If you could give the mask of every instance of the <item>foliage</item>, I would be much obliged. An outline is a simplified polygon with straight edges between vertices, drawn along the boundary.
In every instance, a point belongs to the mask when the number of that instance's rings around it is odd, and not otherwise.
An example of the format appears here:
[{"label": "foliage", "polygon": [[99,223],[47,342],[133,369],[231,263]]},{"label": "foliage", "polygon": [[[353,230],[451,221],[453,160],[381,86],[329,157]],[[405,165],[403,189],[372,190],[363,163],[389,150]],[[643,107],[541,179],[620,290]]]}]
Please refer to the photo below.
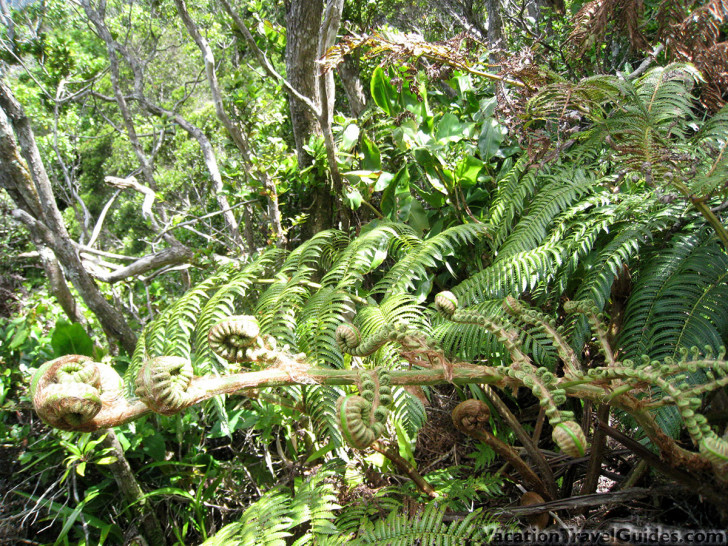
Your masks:
[{"label": "foliage", "polygon": [[[242,371],[213,352],[207,333],[227,316],[254,316],[270,351],[305,354],[297,360],[336,372],[374,378],[372,370],[441,369],[462,362],[513,371],[509,381],[525,383],[529,361],[541,377],[563,377],[571,363],[584,369],[575,383],[618,384],[615,401],[625,393],[648,406],[649,419],[631,420],[619,412],[620,430],[633,439],[671,434],[682,455],[724,461],[706,393],[721,390],[726,377],[720,350],[728,337],[725,215],[728,119],[725,102],[725,2],[646,2],[598,0],[520,14],[505,6],[506,52],[455,36],[446,11],[461,2],[346,2],[346,29],[358,29],[326,54],[320,66],[333,70],[346,59],[356,61],[370,107],[359,117],[347,111],[340,71],[333,124],[337,165],[344,179],[343,195],[335,195],[339,228],[311,234],[312,197],[328,186],[331,168],[323,139],[313,134],[304,146],[311,163],[298,167],[289,110],[281,82],[262,73],[255,53],[216,3],[188,2],[192,16],[212,46],[226,110],[254,152],[246,161],[216,118],[197,50],[170,1],[108,2],[105,19],[115,39],[139,56],[145,70],[141,91],[198,127],[210,141],[234,215],[247,218],[254,244],[244,252],[231,243],[199,144],[167,115],[151,117],[134,97],[133,67],[121,59],[120,83],[141,148],[134,149],[115,96],[108,53],[77,5],[53,0],[14,8],[1,33],[4,76],[30,115],[64,220],[88,269],[102,276],[141,256],[168,248],[167,233],[192,250],[189,262],[102,286],[103,293],[141,332],[136,352],[128,358],[105,348],[92,316],[86,329],[63,321],[61,312],[41,290],[27,230],[10,218],[11,200],[0,194],[0,325],[0,436],[7,449],[13,491],[0,491],[11,515],[45,542],[118,543],[133,534],[144,501],[158,516],[170,541],[207,544],[410,543],[426,536],[456,543],[487,539],[493,497],[514,495],[510,482],[494,472],[502,463],[489,444],[462,445],[474,462],[457,466],[424,458],[423,442],[452,426],[431,420],[450,409],[436,401],[468,396],[460,387],[392,388],[389,421],[374,450],[352,451],[341,432],[336,403],[358,391],[344,384],[304,384],[245,392],[249,397],[218,396],[183,414],[146,416],[115,429],[123,452],[142,487],[143,500],[132,505],[116,493],[111,453],[98,435],[49,431],[31,412],[26,380],[44,362],[67,353],[88,355],[125,376],[125,394],[134,401],[138,371],[153,357],[174,356],[191,361],[193,375],[210,379]],[[235,6],[278,72],[285,73],[286,32],[281,4],[250,1]],[[341,323],[352,323],[365,339],[385,334],[415,336],[411,346],[389,339],[370,354],[347,354],[336,334]],[[139,212],[143,196],[107,186],[104,177],[132,175],[153,187],[157,227]],[[447,289],[471,317],[486,317],[491,328],[436,313],[435,295]],[[261,172],[275,185],[288,244],[272,247],[270,192]],[[439,502],[412,509],[425,495],[385,451],[395,452],[433,488]],[[508,398],[506,406],[523,410],[540,398],[530,386]],[[508,421],[493,417],[497,440],[521,443]],[[565,411],[588,420],[587,407],[574,402]],[[142,179],[139,153],[149,159],[153,177]],[[632,72],[653,51],[655,67]],[[544,437],[536,450],[561,444]],[[516,299],[528,312],[510,312]],[[468,513],[452,522],[448,510]]]}]

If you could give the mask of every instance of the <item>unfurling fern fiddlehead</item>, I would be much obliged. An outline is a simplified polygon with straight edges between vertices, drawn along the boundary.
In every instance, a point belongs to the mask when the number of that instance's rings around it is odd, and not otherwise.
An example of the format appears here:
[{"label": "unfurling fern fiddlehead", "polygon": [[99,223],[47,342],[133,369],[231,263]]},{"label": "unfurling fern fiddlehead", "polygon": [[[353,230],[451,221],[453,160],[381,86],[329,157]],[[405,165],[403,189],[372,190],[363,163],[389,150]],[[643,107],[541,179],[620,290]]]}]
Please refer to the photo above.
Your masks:
[{"label": "unfurling fern fiddlehead", "polygon": [[147,360],[140,369],[136,379],[136,394],[150,409],[156,413],[167,415],[176,413],[188,405],[190,397],[188,391],[193,375],[192,364],[187,360],[181,357],[163,356]]},{"label": "unfurling fern fiddlehead", "polygon": [[[624,381],[627,387],[634,389],[645,383],[654,385],[662,391],[663,395],[658,402],[645,405],[649,409],[673,403],[679,412],[694,443],[704,457],[719,470],[724,468],[728,462],[728,442],[718,436],[711,428],[706,418],[697,411],[703,402],[698,395],[711,390],[728,386],[728,364],[724,360],[726,350],[722,349],[717,359],[712,358],[711,347],[705,347],[707,358],[700,358],[698,348],[681,350],[681,357],[678,361],[667,357],[663,362],[650,360],[646,355],[640,364],[627,360],[614,366],[591,369],[587,375],[593,380],[606,379],[611,380],[618,379]],[[705,384],[694,386],[684,382],[685,371],[693,373],[700,369],[704,371],[709,381]]]},{"label": "unfurling fern fiddlehead", "polygon": [[[502,367],[505,374],[520,384],[531,390],[545,409],[545,414],[553,428],[552,438],[562,451],[573,457],[584,456],[587,446],[586,436],[581,428],[573,419],[573,413],[569,411],[559,410],[558,406],[566,402],[566,391],[558,386],[555,375],[544,367],[535,367],[530,360],[521,350],[517,341],[517,336],[502,325],[478,312],[459,309],[457,297],[450,292],[440,292],[435,298],[435,308],[454,322],[466,324],[475,324],[495,335],[496,339],[503,344],[510,353],[512,361],[510,365]],[[517,309],[513,301],[508,301],[512,310]]]},{"label": "unfurling fern fiddlehead", "polygon": [[251,316],[232,316],[212,326],[208,334],[208,339],[210,347],[217,355],[231,362],[242,362],[251,359],[247,355],[249,349],[255,347],[260,331],[259,326],[255,318]]},{"label": "unfurling fern fiddlehead", "polygon": [[31,384],[31,396],[36,411],[42,420],[54,427],[65,430],[83,430],[88,427],[94,428],[91,423],[104,407],[122,396],[122,378],[108,365],[95,362],[89,357],[80,355],[66,355],[43,364],[35,374]]},{"label": "unfurling fern fiddlehead", "polygon": [[339,399],[337,403],[337,413],[343,436],[351,446],[362,450],[372,445],[384,433],[388,410],[392,402],[391,379],[388,370],[379,369],[375,372],[366,372],[361,380],[360,389],[360,395],[350,395]]}]

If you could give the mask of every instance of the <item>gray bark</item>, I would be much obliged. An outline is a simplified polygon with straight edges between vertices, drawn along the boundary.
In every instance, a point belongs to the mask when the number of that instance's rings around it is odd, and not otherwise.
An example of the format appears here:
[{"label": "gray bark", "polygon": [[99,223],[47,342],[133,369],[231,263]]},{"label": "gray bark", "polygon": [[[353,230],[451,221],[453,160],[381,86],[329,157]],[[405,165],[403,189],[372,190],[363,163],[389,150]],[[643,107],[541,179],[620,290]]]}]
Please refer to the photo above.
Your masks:
[{"label": "gray bark", "polygon": [[367,98],[359,74],[359,65],[358,58],[354,58],[351,54],[346,56],[338,68],[338,72],[344,88],[348,101],[351,113],[354,117],[359,118],[366,108],[367,102]]},{"label": "gray bark", "polygon": [[[188,32],[195,42],[202,53],[208,83],[212,94],[217,116],[227,131],[242,156],[246,171],[250,172],[252,168],[252,152],[247,137],[240,128],[228,115],[224,107],[222,95],[216,73],[214,55],[206,39],[200,34],[199,30],[189,14],[185,0],[175,0],[178,12]],[[275,184],[264,171],[257,170],[255,174],[261,180],[268,195],[268,207],[270,219],[276,241],[280,244],[285,242],[284,234],[281,223],[277,191]],[[245,227],[246,239],[250,248],[254,247],[251,222],[247,222]]]},{"label": "gray bark", "polygon": [[108,303],[84,267],[67,231],[53,194],[50,182],[41,159],[29,121],[22,108],[6,85],[0,81],[0,186],[6,188],[13,199],[18,198],[19,210],[14,211],[14,216],[22,221],[29,227],[33,238],[51,248],[58,260],[64,267],[69,278],[91,311],[95,313],[104,329],[131,355],[134,350],[137,338],[120,313]]},{"label": "gray bark", "polygon": [[[286,11],[287,31],[287,39],[285,55],[286,69],[286,78],[299,92],[313,101],[317,108],[321,109],[318,97],[318,70],[315,64],[317,58],[319,41],[319,33],[323,12],[323,2],[319,0],[289,0]],[[290,96],[290,111],[299,164],[302,169],[311,164],[311,158],[303,148],[311,135],[320,133],[320,128],[314,112],[303,102],[294,96]]]}]

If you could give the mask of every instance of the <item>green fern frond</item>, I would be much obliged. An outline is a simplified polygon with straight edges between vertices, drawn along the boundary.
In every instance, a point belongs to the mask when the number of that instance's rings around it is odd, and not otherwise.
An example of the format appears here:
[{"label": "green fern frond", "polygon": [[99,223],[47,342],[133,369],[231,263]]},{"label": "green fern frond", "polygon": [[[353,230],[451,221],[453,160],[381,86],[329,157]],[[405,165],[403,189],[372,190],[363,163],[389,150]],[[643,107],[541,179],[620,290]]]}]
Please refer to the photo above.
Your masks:
[{"label": "green fern frond", "polygon": [[344,233],[338,230],[326,230],[316,234],[310,239],[304,242],[289,254],[279,271],[279,274],[286,276],[298,271],[304,267],[318,268],[322,270],[328,269],[335,258],[349,243],[349,237]]},{"label": "green fern frond", "polygon": [[535,249],[518,253],[495,263],[465,280],[456,286],[452,290],[462,305],[466,306],[471,304],[508,296],[520,297],[521,294],[536,287],[540,282],[547,282],[554,278],[555,273],[564,261],[566,257],[566,250],[563,246],[544,245]]},{"label": "green fern frond", "polygon": [[681,347],[710,346],[716,353],[723,342],[722,337],[728,329],[728,313],[724,304],[728,295],[728,257],[723,249],[706,229],[701,232],[677,236],[671,241],[669,249],[657,251],[641,272],[640,277],[635,284],[625,312],[625,319],[620,341],[620,346],[626,358],[638,358],[645,353],[654,359],[677,356]]},{"label": "green fern frond", "polygon": [[334,386],[316,385],[314,386],[304,386],[305,394],[304,398],[305,406],[305,412],[310,416],[313,427],[319,437],[324,438],[328,438],[336,448],[343,446],[343,441],[336,409],[337,402],[339,398],[348,394],[343,388]]},{"label": "green fern frond", "polygon": [[498,183],[495,197],[490,208],[487,224],[493,227],[494,232],[492,236],[491,247],[494,251],[498,249],[509,234],[516,220],[522,213],[528,201],[536,192],[543,182],[537,175],[537,169],[529,169],[529,159],[525,156],[520,158]]},{"label": "green fern frond", "polygon": [[705,152],[702,169],[689,184],[693,194],[699,196],[706,196],[720,190],[724,189],[726,180],[725,174],[728,170],[728,106],[725,106],[709,120],[705,123],[695,138],[692,144],[693,149]]},{"label": "green fern frond", "polygon": [[529,207],[528,212],[515,227],[498,251],[496,261],[501,261],[520,253],[534,249],[545,239],[555,217],[585,195],[591,192],[598,183],[592,173],[587,174],[581,168],[571,171],[569,178],[565,179],[558,177],[538,192]]},{"label": "green fern frond", "polygon": [[388,250],[391,239],[397,236],[397,231],[394,226],[387,223],[382,223],[353,240],[342,252],[330,269],[324,276],[322,280],[322,286],[329,286],[348,287],[360,282],[363,276],[378,267],[388,255]]},{"label": "green fern frond", "polygon": [[286,539],[294,535],[293,531],[305,530],[302,536],[292,543],[296,545],[317,544],[322,539],[339,533],[335,523],[335,511],[341,508],[338,504],[333,486],[328,482],[333,472],[323,469],[307,480],[298,480],[295,497],[287,488],[276,488],[266,493],[259,499],[248,507],[239,521],[225,526],[213,537],[204,542],[202,546],[284,546],[288,543]]},{"label": "green fern frond", "polygon": [[388,514],[399,511],[402,507],[402,503],[397,497],[400,492],[398,488],[394,487],[384,487],[377,490],[371,495],[356,499],[342,510],[338,516],[336,522],[337,527],[343,532],[350,533],[357,531],[362,524],[362,520],[366,521],[383,518]]},{"label": "green fern frond", "polygon": [[215,536],[204,542],[202,546],[286,546],[286,538],[291,536],[290,530],[293,520],[290,516],[291,497],[287,491],[276,489],[268,492],[246,509],[240,521],[223,527]]},{"label": "green fern frond", "polygon": [[296,337],[298,341],[298,349],[306,353],[313,364],[339,368],[343,367],[343,357],[335,340],[335,331],[340,324],[350,321],[354,314],[355,310],[354,302],[346,292],[333,287],[324,287],[312,295],[301,309],[296,328]]},{"label": "green fern frond", "polygon": [[[620,230],[616,229],[616,234],[602,249],[590,265],[579,288],[574,295],[574,300],[581,300],[588,299],[596,305],[599,311],[603,311],[610,298],[612,285],[624,266],[629,266],[637,255],[641,247],[651,234],[641,225],[631,225]],[[575,314],[569,322],[573,323],[567,329],[571,331],[572,345],[580,351],[589,336],[589,324],[585,316]]]},{"label": "green fern frond", "polygon": [[359,530],[356,544],[387,544],[391,546],[410,546],[424,540],[429,544],[448,545],[463,545],[470,544],[480,539],[481,528],[477,521],[480,516],[480,512],[472,512],[461,521],[449,523],[443,521],[445,510],[434,502],[428,504],[422,513],[410,515],[393,512],[385,519],[381,519],[374,522],[365,522]]},{"label": "green fern frond", "polygon": [[280,342],[292,346],[296,345],[295,333],[296,325],[296,317],[298,310],[302,308],[311,291],[310,285],[307,284],[310,280],[314,270],[307,266],[303,265],[297,270],[292,272],[289,279],[278,274],[271,285],[262,293],[257,302],[255,311],[262,333],[274,336]]},{"label": "green fern frond", "polygon": [[[411,234],[407,234],[408,251],[404,254],[375,286],[371,291],[372,295],[387,293],[403,293],[415,287],[418,281],[424,281],[428,276],[428,268],[435,269],[441,266],[447,256],[453,255],[457,246],[471,244],[486,233],[487,229],[484,224],[464,224],[449,228],[430,238],[413,245],[415,240]],[[401,249],[405,246],[398,241],[395,244]]]},{"label": "green fern frond", "polygon": [[393,403],[391,414],[392,421],[401,423],[408,435],[414,439],[417,433],[427,420],[426,410],[421,400],[401,387],[396,387],[392,389]]}]

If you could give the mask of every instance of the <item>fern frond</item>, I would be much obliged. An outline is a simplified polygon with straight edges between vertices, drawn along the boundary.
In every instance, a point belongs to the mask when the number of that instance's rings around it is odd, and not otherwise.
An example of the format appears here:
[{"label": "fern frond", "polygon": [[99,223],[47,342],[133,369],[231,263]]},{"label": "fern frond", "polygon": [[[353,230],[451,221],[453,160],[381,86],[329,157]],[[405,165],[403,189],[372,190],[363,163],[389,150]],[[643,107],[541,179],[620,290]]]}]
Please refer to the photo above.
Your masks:
[{"label": "fern frond", "polygon": [[388,223],[383,223],[361,235],[350,243],[342,252],[330,269],[324,276],[322,280],[322,286],[330,286],[347,287],[360,282],[363,276],[380,265],[387,256],[390,240],[397,236],[397,229]]},{"label": "fern frond", "polygon": [[[495,336],[477,324],[463,324],[442,320],[436,325],[433,334],[445,352],[465,361],[471,361],[485,360],[491,365],[505,365],[511,362],[510,356],[504,345],[497,340]],[[532,355],[534,362],[538,365],[553,369],[558,357],[556,350],[546,334],[519,321],[515,318],[506,314],[503,308],[503,298],[486,301],[472,306],[470,310],[491,317],[508,328],[519,332],[520,342],[525,353]]]},{"label": "fern frond", "polygon": [[535,249],[518,253],[495,263],[465,280],[452,289],[460,302],[465,306],[478,302],[499,298],[503,298],[508,295],[519,297],[523,293],[534,288],[541,282],[547,282],[554,278],[555,273],[565,260],[566,250],[563,246],[544,245]]},{"label": "fern frond", "polygon": [[328,269],[335,258],[349,243],[349,237],[344,233],[338,230],[326,230],[316,234],[310,239],[303,243],[289,254],[279,271],[279,274],[286,276],[298,271],[304,267],[320,268],[322,270]]},{"label": "fern frond", "polygon": [[296,330],[296,337],[298,341],[298,349],[306,353],[313,364],[339,368],[343,366],[343,358],[336,342],[335,331],[340,324],[349,322],[355,311],[354,303],[348,293],[333,287],[324,287],[312,295],[304,305],[299,315]]},{"label": "fern frond", "polygon": [[291,497],[287,491],[275,489],[268,492],[246,509],[240,521],[223,527],[215,536],[204,542],[202,546],[285,546],[287,537],[291,536],[290,530],[292,521],[290,514]]},{"label": "fern frond", "polygon": [[491,247],[494,251],[498,249],[510,232],[516,220],[521,214],[525,207],[527,202],[542,184],[542,180],[537,175],[537,169],[528,169],[529,165],[527,156],[522,156],[498,183],[498,187],[489,212],[487,224],[493,227]]},{"label": "fern frond", "polygon": [[262,293],[257,302],[255,312],[262,332],[276,338],[279,342],[295,347],[296,343],[295,333],[297,312],[303,306],[311,291],[310,285],[307,284],[310,280],[314,270],[307,266],[303,265],[297,270],[292,272],[289,279],[278,274],[271,285]]},{"label": "fern frond", "polygon": [[402,387],[396,387],[392,389],[393,403],[391,414],[392,421],[401,423],[408,435],[413,438],[416,437],[417,433],[427,420],[427,416],[425,407],[419,398],[411,394]]},{"label": "fern frond", "polygon": [[724,304],[728,295],[728,257],[722,248],[707,230],[687,235],[678,235],[671,241],[669,249],[656,252],[641,272],[639,280],[635,284],[625,312],[625,320],[619,344],[627,358],[639,358],[643,353],[654,359],[675,358],[681,347],[709,346],[716,352],[723,343],[722,337],[728,330],[728,312]]},{"label": "fern frond", "polygon": [[334,386],[316,385],[314,386],[305,386],[305,412],[310,416],[313,427],[319,436],[323,438],[329,438],[335,447],[341,447],[343,444],[339,421],[337,416],[336,407],[339,398],[348,394],[343,388]]},{"label": "fern frond", "polygon": [[479,516],[478,512],[473,512],[460,522],[447,523],[443,521],[445,509],[433,502],[428,504],[422,512],[414,516],[393,512],[385,519],[381,519],[373,523],[366,521],[359,531],[357,543],[362,544],[387,544],[393,546],[410,546],[420,541],[425,541],[429,544],[448,545],[459,545],[470,544],[480,539],[480,528],[476,521]]},{"label": "fern frond", "polygon": [[570,178],[554,180],[537,193],[529,207],[528,213],[516,226],[498,251],[496,261],[500,261],[520,253],[534,249],[544,240],[555,217],[585,195],[593,190],[598,182],[591,173],[587,174],[581,168],[570,172]]},{"label": "fern frond", "polygon": [[[397,293],[405,292],[415,287],[418,281],[424,281],[428,275],[428,268],[435,269],[441,266],[445,258],[455,253],[456,246],[471,244],[485,233],[488,229],[482,224],[464,224],[451,227],[428,239],[421,241],[399,258],[397,262],[373,288],[370,294]],[[411,247],[415,239],[408,233],[408,237],[406,241]],[[404,245],[399,244],[399,249]]]}]

